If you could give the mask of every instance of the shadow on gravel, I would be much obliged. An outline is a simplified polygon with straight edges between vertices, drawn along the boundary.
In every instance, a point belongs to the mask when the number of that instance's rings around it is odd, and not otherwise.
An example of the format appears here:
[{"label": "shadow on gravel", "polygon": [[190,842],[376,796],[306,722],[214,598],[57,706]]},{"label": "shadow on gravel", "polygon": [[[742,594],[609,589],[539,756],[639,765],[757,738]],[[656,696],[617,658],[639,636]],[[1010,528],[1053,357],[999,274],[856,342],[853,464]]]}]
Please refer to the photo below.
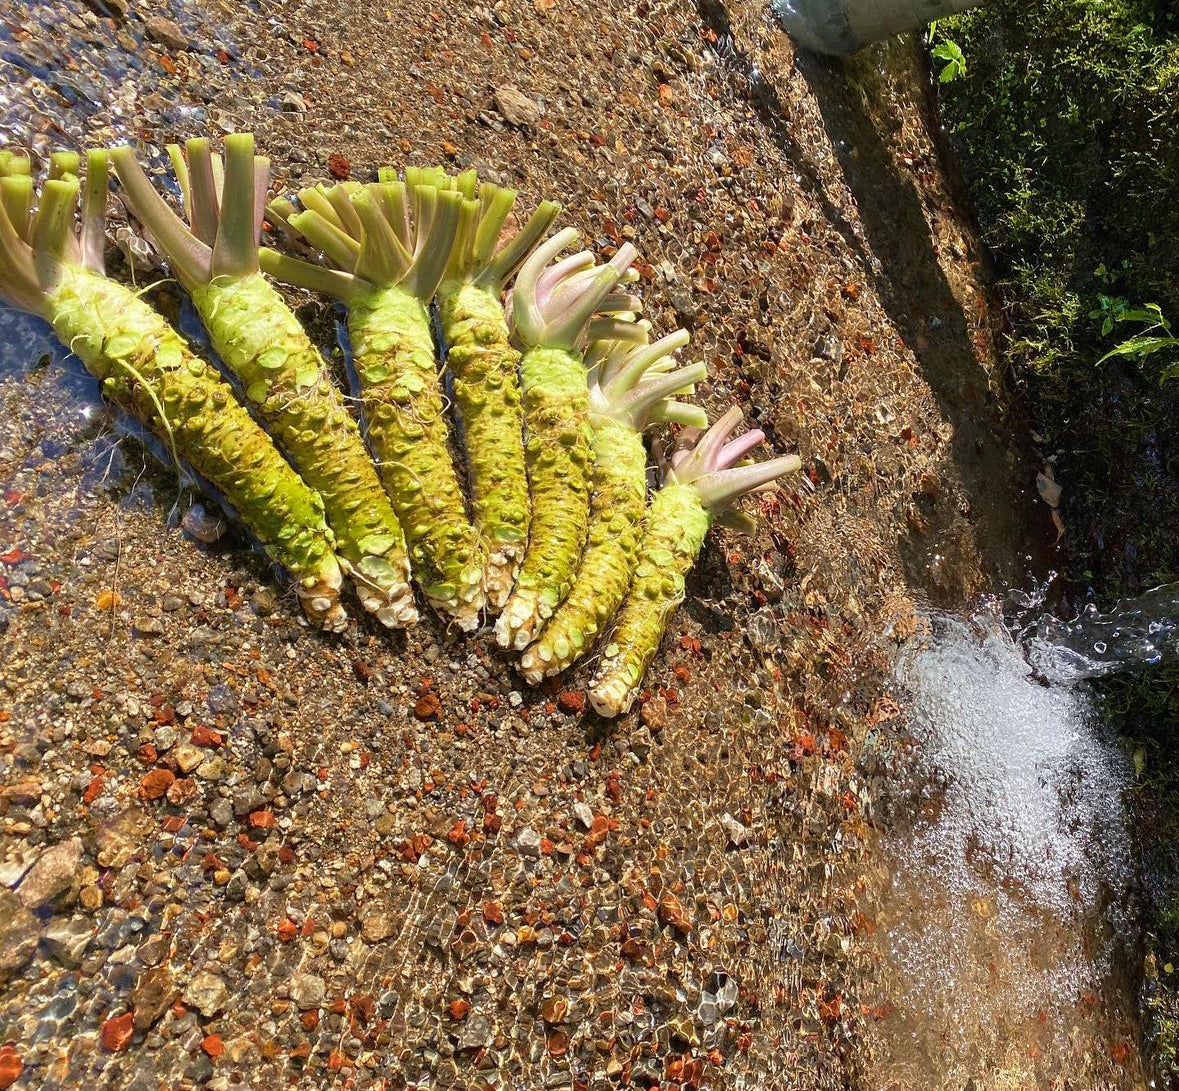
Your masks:
[{"label": "shadow on gravel", "polygon": [[[857,67],[874,63],[866,60],[837,61],[799,52],[794,61],[815,97],[847,184],[855,199],[868,249],[865,265],[891,321],[919,363],[922,374],[954,430],[953,460],[970,499],[970,513],[979,547],[991,568],[1006,568],[1033,528],[1021,525],[1008,486],[1011,470],[1007,456],[1012,425],[998,396],[989,388],[987,374],[977,357],[971,326],[943,271],[919,194],[912,180],[900,172],[859,89],[852,82]],[[918,566],[910,565],[910,577],[924,583],[925,557]],[[936,119],[928,118],[931,131],[937,132]]]},{"label": "shadow on gravel", "polygon": [[[832,202],[808,153],[793,133],[788,109],[775,87],[761,76],[751,57],[737,44],[729,15],[720,0],[698,0],[697,8],[704,25],[716,34],[718,55],[741,82],[747,100],[828,221],[859,260],[898,333],[917,358],[921,372],[954,430],[953,461],[970,500],[968,515],[989,570],[1000,572],[1010,583],[1013,558],[1027,551],[1028,539],[1048,525],[1046,518],[1033,527],[1021,526],[1008,485],[1011,473],[1007,457],[1011,427],[976,355],[970,325],[943,272],[918,191],[912,180],[900,171],[856,81],[857,69],[880,79],[876,58],[843,61],[797,51],[794,62],[817,102],[830,141],[859,212],[859,228]],[[911,540],[905,554],[910,583],[930,590],[929,557],[923,543]],[[931,133],[938,129],[935,117],[927,117]]]}]

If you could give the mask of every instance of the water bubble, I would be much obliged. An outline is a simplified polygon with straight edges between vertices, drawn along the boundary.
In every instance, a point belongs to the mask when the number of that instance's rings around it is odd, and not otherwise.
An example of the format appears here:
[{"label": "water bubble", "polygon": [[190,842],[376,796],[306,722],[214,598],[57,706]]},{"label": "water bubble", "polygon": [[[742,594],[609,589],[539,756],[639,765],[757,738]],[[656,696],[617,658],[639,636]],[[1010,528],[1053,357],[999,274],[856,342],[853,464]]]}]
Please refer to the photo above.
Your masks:
[{"label": "water bubble", "polygon": [[[910,730],[917,744],[918,776],[889,807],[897,817],[883,847],[892,883],[877,918],[896,1016],[885,1051],[899,1070],[921,1070],[942,1086],[960,1086],[973,1075],[979,1050],[997,1049],[1026,1059],[1035,1052],[1070,1071],[1065,1056],[1087,1037],[1077,1030],[1088,1020],[1115,1020],[1111,1012],[1133,1010],[1132,996],[1095,1016],[1082,1000],[1089,991],[1111,995],[1110,978],[1133,931],[1132,860],[1121,796],[1129,774],[1124,755],[1105,736],[1087,696],[1082,691],[1041,684],[994,613],[965,619],[933,617],[933,635],[903,649],[896,676],[907,697]],[[1030,1071],[1011,1086],[1034,1085]]]}]

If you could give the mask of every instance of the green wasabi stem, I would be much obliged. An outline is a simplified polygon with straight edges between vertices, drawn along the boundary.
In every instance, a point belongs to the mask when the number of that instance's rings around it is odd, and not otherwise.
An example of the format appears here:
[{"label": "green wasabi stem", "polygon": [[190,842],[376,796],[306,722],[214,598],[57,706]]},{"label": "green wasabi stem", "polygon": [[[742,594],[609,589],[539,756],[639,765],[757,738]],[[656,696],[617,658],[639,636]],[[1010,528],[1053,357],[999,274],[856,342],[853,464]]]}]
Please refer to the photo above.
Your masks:
[{"label": "green wasabi stem", "polygon": [[735,440],[730,437],[741,420],[740,409],[733,408],[703,434],[694,429],[686,433],[694,446],[674,453],[663,486],[655,496],[647,514],[639,556],[630,592],[588,692],[594,709],[604,717],[616,716],[631,708],[647,669],[658,650],[668,620],[685,597],[685,580],[701,549],[707,532],[714,522],[747,530],[750,522],[739,512],[727,510],[743,494],[764,489],[778,478],[802,467],[798,456],[788,455],[756,464],[744,464],[747,453],[765,438],[760,430],[751,430]]},{"label": "green wasabi stem", "polygon": [[639,303],[630,296],[611,296],[638,253],[625,245],[607,265],[597,267],[591,254],[583,252],[546,267],[549,261],[579,238],[578,232],[570,227],[539,247],[523,264],[512,292],[513,337],[524,351],[520,374],[528,439],[525,448],[532,512],[530,539],[515,587],[496,624],[496,639],[501,646],[523,651],[570,591],[587,536],[593,452],[586,370],[582,352],[585,343],[607,336],[615,326],[633,325],[594,317],[603,311],[634,311]]},{"label": "green wasabi stem", "polygon": [[[511,345],[507,320],[501,302],[504,286],[542,237],[560,210],[554,202],[542,202],[515,236],[497,250],[500,234],[515,202],[516,193],[489,183],[478,184],[474,170],[452,178],[436,179],[439,188],[452,188],[464,196],[455,246],[437,294],[439,319],[467,457],[469,489],[473,518],[487,556],[484,583],[490,608],[501,610],[512,589],[529,534],[530,506],[524,455],[522,406],[517,371],[521,354]],[[423,181],[430,182],[430,176],[420,171]]]},{"label": "green wasabi stem", "polygon": [[182,190],[190,229],[171,211],[148,180],[129,147],[110,153],[132,210],[159,241],[177,277],[190,294],[220,358],[241,383],[250,406],[279,443],[305,481],[322,496],[328,523],[335,534],[338,556],[346,565],[363,607],[388,627],[406,627],[417,620],[404,535],[342,394],[332,380],[321,355],[279,293],[259,272],[257,245],[268,178],[268,161],[255,155],[250,134],[227,136],[225,164],[202,139],[188,141],[186,158],[176,145],[168,149]]},{"label": "green wasabi stem", "polygon": [[100,382],[103,394],[133,414],[165,442],[176,462],[183,460],[219,490],[273,560],[290,571],[306,614],[330,631],[342,631],[348,618],[338,601],[342,578],[320,497],[302,481],[239,402],[230,386],[175,333],[161,316],[125,286],[104,277],[103,256],[108,180],[106,152],[88,154],[80,233],[73,229],[81,185],[69,169],[79,164],[62,156],[51,163],[51,177],[42,187],[39,209],[30,215],[34,193],[27,159],[0,152],[0,298],[51,323],[56,335]]},{"label": "green wasabi stem", "polygon": [[[608,626],[626,596],[637,563],[646,498],[646,454],[641,434],[652,421],[674,419],[697,426],[707,426],[704,410],[672,400],[672,395],[690,393],[707,374],[703,363],[672,369],[672,353],[688,343],[688,334],[681,329],[651,344],[607,340],[595,343],[586,354],[590,379],[590,418],[594,459],[588,539],[571,591],[521,659],[521,669],[528,683],[535,684],[568,668],[585,653]],[[636,324],[646,337],[650,324]]]},{"label": "green wasabi stem", "polygon": [[446,415],[436,361],[428,305],[445,270],[455,238],[463,198],[424,184],[409,186],[383,172],[381,181],[364,185],[351,183],[300,190],[301,213],[290,201],[276,201],[269,206],[272,217],[320,251],[330,267],[301,261],[265,248],[259,254],[265,270],[282,279],[334,295],[348,305],[348,327],[368,433],[387,492],[406,532],[414,575],[432,606],[451,615],[462,631],[477,629],[486,599],[483,587],[484,553],[480,539],[467,516],[461,487],[450,453]]}]

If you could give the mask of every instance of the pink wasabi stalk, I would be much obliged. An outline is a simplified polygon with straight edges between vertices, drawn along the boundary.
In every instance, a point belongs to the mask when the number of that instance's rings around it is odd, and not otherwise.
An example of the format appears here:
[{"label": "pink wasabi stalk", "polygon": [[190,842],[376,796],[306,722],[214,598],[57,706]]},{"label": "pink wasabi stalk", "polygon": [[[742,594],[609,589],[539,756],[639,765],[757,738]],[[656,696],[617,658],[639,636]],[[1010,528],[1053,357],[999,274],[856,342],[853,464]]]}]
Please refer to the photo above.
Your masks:
[{"label": "pink wasabi stalk", "polygon": [[347,304],[347,321],[369,438],[388,494],[405,530],[413,572],[432,606],[451,615],[461,630],[477,629],[485,602],[483,546],[467,515],[462,491],[451,454],[428,306],[448,264],[460,218],[462,196],[427,185],[408,185],[385,172],[378,183],[350,183],[300,190],[301,212],[286,199],[271,203],[270,214],[321,252],[325,265],[315,265],[264,248],[260,255],[265,269],[281,279],[330,294]]},{"label": "pink wasabi stalk", "polygon": [[644,676],[659,647],[668,620],[685,597],[685,580],[701,549],[708,530],[715,521],[748,530],[747,518],[729,507],[744,494],[762,489],[778,478],[801,468],[800,458],[790,454],[760,463],[744,464],[747,454],[766,437],[756,428],[733,440],[732,434],[743,418],[739,409],[733,408],[701,435],[688,434],[691,445],[676,452],[647,513],[639,559],[630,591],[588,693],[597,713],[610,718],[630,709]]},{"label": "pink wasabi stalk", "polygon": [[703,408],[674,401],[673,395],[689,393],[707,375],[704,363],[675,368],[671,354],[688,343],[688,333],[681,329],[651,344],[645,343],[650,324],[643,322],[634,327],[645,338],[642,342],[610,340],[596,342],[585,355],[589,371],[589,411],[594,459],[588,540],[570,593],[546,624],[538,639],[524,651],[520,664],[526,680],[535,684],[568,668],[588,650],[609,625],[625,596],[637,564],[646,499],[646,454],[641,434],[652,422],[673,420],[702,428],[708,424]]},{"label": "pink wasabi stalk", "polygon": [[130,206],[166,254],[175,275],[191,296],[220,358],[241,383],[247,399],[307,483],[322,495],[328,523],[335,533],[338,555],[346,564],[363,606],[388,627],[404,627],[416,621],[404,536],[352,416],[321,355],[279,293],[260,273],[257,246],[269,176],[269,160],[255,156],[251,134],[227,136],[225,164],[204,139],[189,140],[186,160],[177,145],[169,148],[191,229],[175,215],[149,181],[129,147],[110,153]]},{"label": "pink wasabi stalk", "polygon": [[440,171],[407,171],[407,180],[456,190],[464,197],[455,246],[437,294],[439,321],[467,458],[469,489],[474,523],[483,540],[486,553],[485,587],[490,607],[498,611],[507,601],[527,546],[530,518],[528,480],[525,464],[521,399],[517,370],[521,354],[511,345],[509,328],[501,300],[504,287],[541,239],[560,209],[554,202],[542,202],[518,231],[500,247],[500,235],[515,203],[516,192],[488,183],[478,184],[475,171],[468,171],[452,179]]},{"label": "pink wasabi stalk", "polygon": [[232,389],[136,292],[104,276],[104,244],[108,181],[107,154],[99,151],[88,154],[80,233],[73,230],[80,189],[78,156],[66,152],[54,155],[36,212],[29,160],[0,151],[0,298],[51,323],[56,335],[100,382],[103,394],[135,416],[166,444],[178,465],[182,460],[218,490],[271,557],[294,576],[297,593],[308,616],[333,632],[344,628],[347,618],[338,600],[342,579],[320,497],[295,474],[267,435],[239,403]]},{"label": "pink wasabi stalk", "polygon": [[530,540],[514,589],[495,625],[500,646],[523,650],[570,592],[587,535],[593,451],[586,369],[582,354],[586,343],[607,336],[615,326],[634,325],[595,317],[603,312],[635,311],[639,302],[632,297],[612,295],[638,253],[627,244],[605,266],[595,266],[593,255],[584,251],[548,266],[549,262],[580,237],[570,227],[539,247],[520,268],[512,293],[513,338],[522,349],[521,380],[527,432],[526,455],[532,511]]}]

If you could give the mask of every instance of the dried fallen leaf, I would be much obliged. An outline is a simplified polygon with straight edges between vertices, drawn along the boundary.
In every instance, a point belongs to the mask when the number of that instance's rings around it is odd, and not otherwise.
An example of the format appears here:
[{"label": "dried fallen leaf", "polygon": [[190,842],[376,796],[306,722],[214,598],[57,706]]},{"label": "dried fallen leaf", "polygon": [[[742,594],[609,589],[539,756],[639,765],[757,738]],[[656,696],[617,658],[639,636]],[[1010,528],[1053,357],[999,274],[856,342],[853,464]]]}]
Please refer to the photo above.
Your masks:
[{"label": "dried fallen leaf", "polygon": [[1058,508],[1062,497],[1062,488],[1054,479],[1051,466],[1046,466],[1046,472],[1039,472],[1036,476],[1036,485],[1039,495],[1049,507],[1054,509]]}]

